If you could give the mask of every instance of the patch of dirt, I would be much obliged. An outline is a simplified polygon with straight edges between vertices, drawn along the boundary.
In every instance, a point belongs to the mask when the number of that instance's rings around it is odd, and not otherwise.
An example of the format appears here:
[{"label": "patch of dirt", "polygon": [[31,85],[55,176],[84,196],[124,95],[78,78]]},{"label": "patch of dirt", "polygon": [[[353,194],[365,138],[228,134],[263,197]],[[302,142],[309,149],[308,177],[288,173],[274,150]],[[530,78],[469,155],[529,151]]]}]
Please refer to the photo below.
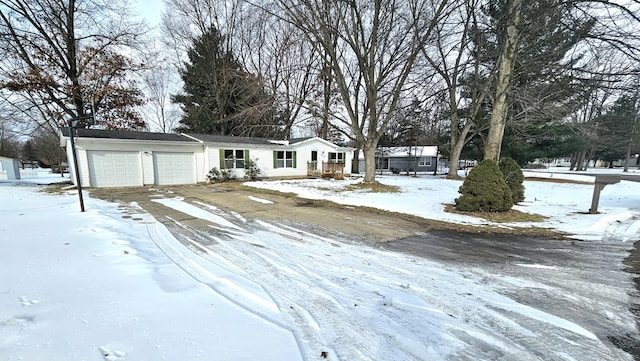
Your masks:
[{"label": "patch of dirt", "polygon": [[[159,186],[116,188],[98,188],[89,190],[91,196],[128,205],[134,202],[160,222],[169,223],[169,218],[196,227],[206,226],[207,222],[152,201],[160,196],[170,197],[181,197],[189,203],[200,202],[214,206],[226,212],[234,212],[249,220],[258,219],[266,221],[279,221],[300,224],[313,228],[320,228],[325,234],[346,235],[368,243],[380,243],[415,235],[420,232],[427,232],[431,230],[448,230],[473,233],[535,235],[536,229],[526,230],[452,224],[409,215],[384,211],[374,208],[346,206],[327,201],[303,199],[289,193],[283,193],[246,187],[239,183],[222,183],[224,184],[202,185]],[[266,204],[251,200],[249,195],[274,202]],[[539,234],[549,238],[549,231],[547,230]]]},{"label": "patch of dirt", "polygon": [[[170,218],[196,227],[200,221],[190,216],[152,201],[161,195],[168,198],[181,197],[190,204],[195,201],[205,203],[229,212],[235,212],[248,220],[257,219],[268,221],[282,221],[305,224],[306,226],[323,228],[325,232],[336,234],[348,234],[356,237],[360,240],[376,243],[408,236],[431,228],[430,222],[421,218],[375,212],[357,207],[342,206],[331,202],[302,199],[288,194],[272,192],[262,192],[258,189],[244,187],[238,184],[229,184],[111,188],[98,188],[90,190],[91,196],[113,202],[128,204],[134,202],[161,222],[166,222]],[[250,199],[249,195],[274,202],[272,204],[264,204]]]}]

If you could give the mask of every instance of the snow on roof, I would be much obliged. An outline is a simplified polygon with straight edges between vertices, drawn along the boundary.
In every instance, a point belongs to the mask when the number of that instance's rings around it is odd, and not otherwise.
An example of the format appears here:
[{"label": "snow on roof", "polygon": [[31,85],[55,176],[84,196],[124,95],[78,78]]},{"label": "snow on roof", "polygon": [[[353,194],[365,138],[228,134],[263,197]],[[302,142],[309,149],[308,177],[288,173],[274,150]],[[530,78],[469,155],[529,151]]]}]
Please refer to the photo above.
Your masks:
[{"label": "snow on roof", "polygon": [[[76,135],[80,137],[89,138],[116,139],[141,140],[170,141],[216,143],[240,144],[249,145],[273,145],[273,144],[285,146],[293,145],[316,139],[332,145],[338,146],[330,142],[316,137],[298,138],[293,138],[289,140],[283,140],[251,137],[229,136],[225,136],[210,134],[186,133],[177,134],[175,133],[161,133],[133,131],[111,130],[76,128]],[[69,128],[65,127],[60,129],[63,137],[69,137]],[[341,149],[347,149],[343,147],[338,147]]]},{"label": "snow on roof", "polygon": [[[437,155],[438,147],[436,146],[415,146],[411,147],[407,146],[401,147],[379,147],[376,152],[376,156],[391,157],[406,157],[410,156],[427,157],[434,157]],[[364,160],[364,155],[361,151],[359,158]]]},{"label": "snow on roof", "polygon": [[285,145],[289,145],[289,141],[287,140],[269,140],[270,143],[274,144]]},{"label": "snow on roof", "polygon": [[[190,142],[196,141],[182,135],[173,133],[163,133],[145,132],[133,131],[111,130],[77,128],[75,131],[78,137],[89,138],[114,139],[143,140],[169,141]],[[60,129],[63,136],[68,138],[70,133],[68,126]]]}]

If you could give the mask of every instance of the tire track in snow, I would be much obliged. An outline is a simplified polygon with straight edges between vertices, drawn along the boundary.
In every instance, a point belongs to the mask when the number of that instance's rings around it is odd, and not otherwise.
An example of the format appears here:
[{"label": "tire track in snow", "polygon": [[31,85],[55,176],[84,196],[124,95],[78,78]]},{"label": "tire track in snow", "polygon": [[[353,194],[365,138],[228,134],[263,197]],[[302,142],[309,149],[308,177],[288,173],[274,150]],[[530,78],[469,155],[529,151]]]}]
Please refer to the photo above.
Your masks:
[{"label": "tire track in snow", "polygon": [[[262,286],[280,309],[279,323],[292,327],[306,359],[317,358],[321,351],[328,351],[331,359],[386,360],[441,359],[444,354],[462,360],[490,359],[521,360],[536,360],[550,352],[558,359],[600,360],[613,357],[611,351],[596,340],[572,325],[558,326],[562,319],[553,320],[553,315],[532,308],[535,317],[499,306],[516,300],[496,291],[505,285],[485,270],[471,269],[462,270],[447,264],[431,262],[412,257],[341,242],[284,225],[250,221],[239,230],[214,229],[215,235],[194,228],[187,231],[199,235],[192,240],[200,243],[197,252],[207,249],[244,270],[247,278]],[[549,268],[543,271],[559,273],[560,269]],[[522,308],[515,303],[516,311]]]}]

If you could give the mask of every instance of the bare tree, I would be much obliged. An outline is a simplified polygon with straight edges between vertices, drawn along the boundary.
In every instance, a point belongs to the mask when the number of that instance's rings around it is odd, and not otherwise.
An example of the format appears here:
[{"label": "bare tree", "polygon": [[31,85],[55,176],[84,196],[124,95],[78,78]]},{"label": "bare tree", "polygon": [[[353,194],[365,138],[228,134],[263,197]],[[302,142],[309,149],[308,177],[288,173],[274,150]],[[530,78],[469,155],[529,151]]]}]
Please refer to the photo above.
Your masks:
[{"label": "bare tree", "polygon": [[450,10],[448,0],[428,1],[389,1],[377,0],[371,1],[359,0],[351,1],[329,0],[322,1],[306,0],[276,0],[273,14],[281,15],[284,19],[299,28],[307,37],[317,54],[323,57],[323,62],[330,67],[340,93],[346,116],[341,119],[354,133],[356,147],[363,149],[365,157],[365,182],[375,182],[375,152],[379,141],[394,113],[401,97],[408,89],[411,72],[424,44],[428,42],[435,26]]},{"label": "bare tree", "polygon": [[251,11],[256,9],[245,0],[232,0],[228,1],[208,0],[164,0],[165,8],[162,18],[162,26],[168,48],[175,51],[175,64],[179,69],[183,66],[182,59],[186,59],[186,53],[192,46],[195,40],[207,33],[211,28],[215,28],[224,36],[225,42],[222,47],[226,52],[240,47],[239,39],[244,27],[244,21],[251,15]]},{"label": "bare tree", "polygon": [[450,124],[450,167],[446,178],[457,178],[457,166],[464,146],[477,133],[479,125],[475,120],[487,97],[494,69],[485,69],[476,55],[482,42],[473,38],[482,35],[478,30],[478,21],[477,12],[482,2],[481,0],[470,0],[463,4],[454,11],[447,22],[441,22],[436,25],[434,41],[425,45],[423,50],[425,58],[444,84]]},{"label": "bare tree", "polygon": [[121,79],[134,66],[122,53],[123,47],[133,44],[137,36],[143,32],[142,24],[130,22],[127,2],[118,0],[88,0],[84,1],[68,0],[0,0],[0,46],[7,57],[0,63],[1,86],[24,100],[14,104],[36,106],[46,115],[45,119],[53,121],[58,126],[69,118],[82,119],[86,117],[89,108],[111,111],[117,106],[124,110],[120,115],[131,116],[134,123],[141,121],[133,108],[139,104],[135,86]]},{"label": "bare tree", "polygon": [[317,71],[319,61],[303,35],[298,33],[296,28],[289,24],[262,11],[253,11],[251,17],[246,18],[241,29],[237,30],[238,41],[242,44],[239,50],[239,60],[249,72],[261,75],[274,97],[276,105],[276,116],[281,123],[285,137],[290,137],[292,127],[297,123],[304,122],[308,114],[304,111],[307,107],[307,101],[315,87],[314,75]]},{"label": "bare tree", "polygon": [[16,133],[12,128],[7,119],[0,118],[0,156],[12,158],[19,158],[20,148],[19,134]]},{"label": "bare tree", "polygon": [[143,111],[152,124],[162,132],[167,133],[172,132],[178,125],[180,118],[180,112],[178,107],[171,102],[171,94],[176,92],[174,88],[178,82],[177,75],[170,67],[166,65],[166,59],[156,52],[151,55],[146,59],[146,69],[141,75],[145,87],[145,91],[148,97],[148,101]]}]

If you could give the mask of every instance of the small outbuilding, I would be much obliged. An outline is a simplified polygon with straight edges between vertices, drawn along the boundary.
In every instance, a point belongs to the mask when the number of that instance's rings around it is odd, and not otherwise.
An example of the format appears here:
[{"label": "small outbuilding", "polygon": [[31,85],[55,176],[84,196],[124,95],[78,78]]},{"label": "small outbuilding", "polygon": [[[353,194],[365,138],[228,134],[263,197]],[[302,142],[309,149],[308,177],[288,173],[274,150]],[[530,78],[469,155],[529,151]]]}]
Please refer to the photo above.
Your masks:
[{"label": "small outbuilding", "polygon": [[20,162],[16,159],[9,158],[0,156],[0,180],[15,180],[20,179]]},{"label": "small outbuilding", "polygon": [[[322,175],[345,175],[350,172],[353,148],[342,147],[317,137],[282,140],[197,134],[175,134],[87,129],[77,129],[74,140],[81,182],[84,187],[113,187],[155,185],[190,184],[205,182],[207,175],[212,168],[229,170],[235,177],[244,177],[246,166],[251,160],[260,171],[260,177],[270,178],[277,177],[298,177]],[[71,179],[75,181],[75,172],[69,136],[69,128],[62,128],[60,135],[60,145],[66,147],[70,166]]]}]

